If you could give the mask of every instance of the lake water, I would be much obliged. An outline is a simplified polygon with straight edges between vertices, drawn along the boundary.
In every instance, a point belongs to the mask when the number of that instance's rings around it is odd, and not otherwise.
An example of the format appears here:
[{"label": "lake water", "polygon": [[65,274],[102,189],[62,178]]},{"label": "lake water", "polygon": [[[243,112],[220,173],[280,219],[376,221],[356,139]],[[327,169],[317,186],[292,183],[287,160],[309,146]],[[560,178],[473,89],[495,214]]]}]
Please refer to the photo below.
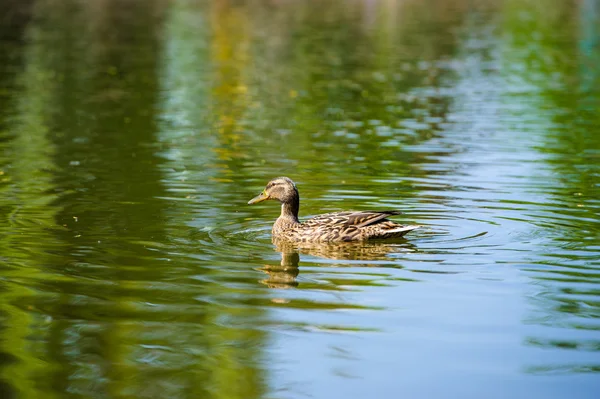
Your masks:
[{"label": "lake water", "polygon": [[[0,21],[0,392],[2,398],[489,398],[597,398],[600,391],[600,1],[306,1],[225,1],[108,0],[100,1],[6,0]],[[301,217],[345,209],[402,209],[398,222],[424,226],[400,241],[305,247],[274,247],[269,231],[280,209],[274,202],[246,205],[276,175],[294,179],[301,194]]]}]

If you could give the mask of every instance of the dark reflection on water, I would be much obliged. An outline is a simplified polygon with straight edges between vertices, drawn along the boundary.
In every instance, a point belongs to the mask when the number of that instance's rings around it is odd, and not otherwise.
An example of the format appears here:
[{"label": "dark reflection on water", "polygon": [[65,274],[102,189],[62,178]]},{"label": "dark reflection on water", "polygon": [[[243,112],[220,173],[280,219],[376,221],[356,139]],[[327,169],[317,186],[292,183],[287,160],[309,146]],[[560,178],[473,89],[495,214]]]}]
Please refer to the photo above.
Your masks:
[{"label": "dark reflection on water", "polygon": [[[268,264],[258,269],[267,274],[268,278],[261,281],[272,288],[281,288],[298,287],[298,282],[296,278],[300,272],[299,266],[301,254],[324,259],[343,261],[338,266],[346,266],[356,261],[363,267],[376,267],[387,264],[391,267],[402,268],[399,264],[390,262],[389,256],[397,255],[402,252],[414,251],[415,247],[402,238],[394,240],[363,242],[323,243],[294,243],[283,241],[274,242],[275,248],[281,255],[281,260],[279,264]],[[361,286],[369,285],[366,280],[353,278],[347,281],[354,285]],[[332,288],[339,289],[343,284],[342,279],[338,278]]]},{"label": "dark reflection on water", "polygon": [[[600,5],[596,0],[541,2],[402,1],[260,2],[9,0],[0,21],[0,263],[0,396],[32,398],[179,397],[397,397],[400,388],[407,397],[583,397],[595,398],[599,389],[600,309]],[[400,222],[425,226],[399,241],[303,247],[271,244],[269,229],[278,212],[277,206],[247,207],[246,202],[269,178],[282,175],[292,176],[301,191],[301,217],[345,209],[401,208]]]}]

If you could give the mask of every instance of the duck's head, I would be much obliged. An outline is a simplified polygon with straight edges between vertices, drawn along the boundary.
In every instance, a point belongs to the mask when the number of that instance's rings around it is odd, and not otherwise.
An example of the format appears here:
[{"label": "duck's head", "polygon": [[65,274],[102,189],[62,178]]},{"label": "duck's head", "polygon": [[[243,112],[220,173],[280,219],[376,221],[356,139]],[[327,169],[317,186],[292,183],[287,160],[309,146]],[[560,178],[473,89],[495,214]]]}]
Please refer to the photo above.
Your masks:
[{"label": "duck's head", "polygon": [[277,200],[282,203],[288,203],[297,202],[299,198],[298,191],[293,181],[286,177],[279,177],[269,181],[262,193],[249,201],[248,204],[253,204],[268,200]]}]

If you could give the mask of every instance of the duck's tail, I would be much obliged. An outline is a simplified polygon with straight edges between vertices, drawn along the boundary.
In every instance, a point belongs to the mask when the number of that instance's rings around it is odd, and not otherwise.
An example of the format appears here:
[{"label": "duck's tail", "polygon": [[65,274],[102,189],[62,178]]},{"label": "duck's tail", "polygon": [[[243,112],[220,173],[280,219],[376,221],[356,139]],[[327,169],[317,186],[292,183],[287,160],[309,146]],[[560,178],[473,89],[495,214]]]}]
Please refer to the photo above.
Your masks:
[{"label": "duck's tail", "polygon": [[379,238],[398,238],[403,236],[411,231],[412,231],[421,227],[423,227],[419,225],[403,225],[405,226],[400,226],[392,229],[386,230],[384,234],[380,237],[376,237]]}]

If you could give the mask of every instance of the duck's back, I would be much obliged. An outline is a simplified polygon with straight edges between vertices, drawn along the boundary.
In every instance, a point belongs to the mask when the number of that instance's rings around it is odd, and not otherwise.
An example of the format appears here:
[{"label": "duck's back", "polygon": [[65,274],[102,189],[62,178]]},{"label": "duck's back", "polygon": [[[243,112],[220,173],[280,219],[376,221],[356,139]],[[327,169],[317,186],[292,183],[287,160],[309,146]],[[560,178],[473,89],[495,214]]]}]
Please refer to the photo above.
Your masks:
[{"label": "duck's back", "polygon": [[330,242],[337,241],[355,241],[400,237],[419,226],[404,226],[387,219],[387,217],[400,214],[400,211],[392,210],[390,211],[348,211],[336,212],[319,215],[285,230],[279,232],[278,237],[287,238],[298,241]]}]

